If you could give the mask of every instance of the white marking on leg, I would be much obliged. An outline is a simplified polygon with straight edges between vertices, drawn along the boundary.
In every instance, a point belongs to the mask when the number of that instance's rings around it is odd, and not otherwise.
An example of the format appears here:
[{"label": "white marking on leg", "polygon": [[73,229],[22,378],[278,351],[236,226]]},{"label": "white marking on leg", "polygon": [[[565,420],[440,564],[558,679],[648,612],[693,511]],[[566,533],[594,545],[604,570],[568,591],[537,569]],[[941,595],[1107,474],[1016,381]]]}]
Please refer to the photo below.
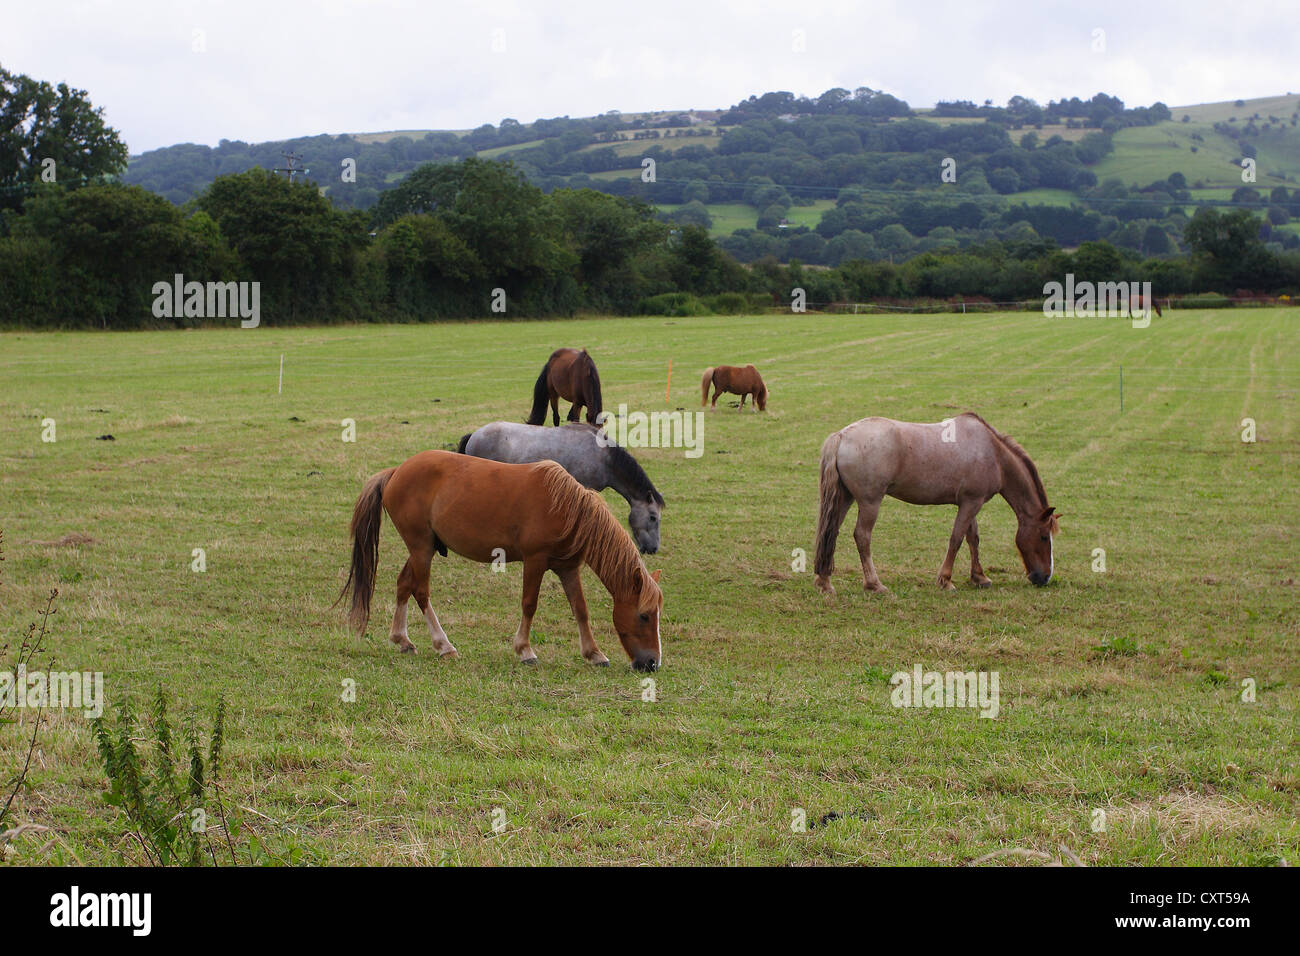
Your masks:
[{"label": "white marking on leg", "polygon": [[438,619],[430,601],[424,612],[424,617],[432,638],[435,649],[443,656],[457,652],[449,640]]}]

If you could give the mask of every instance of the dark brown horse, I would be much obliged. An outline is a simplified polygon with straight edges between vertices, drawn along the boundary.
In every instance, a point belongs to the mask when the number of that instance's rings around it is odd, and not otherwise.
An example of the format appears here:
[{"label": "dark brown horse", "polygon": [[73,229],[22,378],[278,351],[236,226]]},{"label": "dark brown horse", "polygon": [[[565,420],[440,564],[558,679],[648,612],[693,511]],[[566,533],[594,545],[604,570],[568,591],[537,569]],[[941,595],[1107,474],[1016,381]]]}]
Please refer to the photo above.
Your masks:
[{"label": "dark brown horse", "polygon": [[710,387],[716,389],[710,407],[716,407],[717,400],[724,393],[738,394],[741,398],[738,410],[743,410],[746,398],[753,395],[755,411],[765,411],[768,394],[768,390],[756,368],[751,364],[743,367],[722,366],[705,369],[702,382],[702,406],[709,403]]},{"label": "dark brown horse", "polygon": [[598,425],[597,417],[603,410],[599,375],[594,362],[585,350],[562,348],[553,352],[543,367],[535,385],[533,405],[527,423],[533,425],[543,425],[548,400],[552,410],[554,426],[560,424],[558,401],[562,398],[573,403],[567,417],[570,422],[580,421],[582,408],[587,408],[586,420],[589,424]]},{"label": "dark brown horse", "polygon": [[430,571],[434,552],[446,556],[449,550],[478,562],[523,561],[522,618],[512,643],[522,663],[536,662],[528,639],[542,579],[548,569],[559,576],[578,625],[582,657],[597,666],[610,663],[594,641],[581,584],[580,566],[587,563],[613,597],[613,619],[616,632],[636,671],[655,671],[662,658],[659,624],[662,596],[658,583],[659,573],[649,574],[627,532],[621,527],[599,493],[584,488],[554,461],[510,465],[444,451],[426,451],[369,478],[355,505],[351,526],[353,550],[348,578],[340,598],[352,589],[350,624],[362,633],[368,620],[377,571],[381,514],[386,511],[410,552],[397,581],[396,608],[389,639],[405,652],[415,652],[407,630],[407,602],[413,594],[428,626],[435,649],[444,657],[458,656],[430,603]]}]

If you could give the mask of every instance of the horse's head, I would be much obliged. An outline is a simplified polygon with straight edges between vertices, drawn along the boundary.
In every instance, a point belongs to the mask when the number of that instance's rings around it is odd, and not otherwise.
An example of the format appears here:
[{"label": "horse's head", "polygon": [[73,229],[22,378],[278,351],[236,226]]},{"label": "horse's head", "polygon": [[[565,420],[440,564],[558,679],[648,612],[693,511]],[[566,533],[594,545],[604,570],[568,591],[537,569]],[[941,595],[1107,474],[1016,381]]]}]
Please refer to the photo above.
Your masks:
[{"label": "horse's head", "polygon": [[659,668],[662,654],[659,626],[659,618],[662,605],[662,593],[658,587],[659,571],[649,574],[642,569],[637,576],[636,591],[614,599],[613,622],[621,642],[632,663],[634,670],[652,672]]},{"label": "horse's head", "polygon": [[765,411],[768,395],[768,388],[760,379],[759,388],[755,398],[759,411]]},{"label": "horse's head", "polygon": [[651,490],[632,502],[629,517],[629,525],[639,550],[643,553],[653,554],[658,551],[660,536],[660,517],[665,502],[657,491]]},{"label": "horse's head", "polygon": [[1027,514],[1019,516],[1016,543],[1029,579],[1035,586],[1044,586],[1050,582],[1054,571],[1054,561],[1052,539],[1058,529],[1058,518],[1053,507],[1047,507],[1039,515]]}]

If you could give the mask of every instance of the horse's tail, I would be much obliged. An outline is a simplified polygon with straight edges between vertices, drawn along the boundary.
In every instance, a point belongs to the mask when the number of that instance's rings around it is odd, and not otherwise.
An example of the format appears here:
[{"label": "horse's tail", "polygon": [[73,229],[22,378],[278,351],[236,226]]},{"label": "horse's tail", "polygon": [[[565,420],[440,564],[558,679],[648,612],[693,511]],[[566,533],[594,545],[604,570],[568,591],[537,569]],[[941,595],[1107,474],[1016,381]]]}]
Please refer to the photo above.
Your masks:
[{"label": "horse's tail", "polygon": [[467,445],[473,434],[474,433],[466,433],[459,441],[457,449],[457,453],[461,454],[465,454]]},{"label": "horse's tail", "polygon": [[546,408],[549,399],[548,378],[553,355],[545,363],[534,386],[533,403],[531,411],[526,424],[537,425],[544,425]]},{"label": "horse's tail", "polygon": [[586,359],[588,383],[589,389],[587,413],[587,419],[590,424],[597,424],[596,420],[603,410],[601,386],[600,380],[594,360],[584,351],[584,355]]},{"label": "horse's tail", "polygon": [[836,432],[827,438],[822,448],[820,467],[820,504],[817,528],[814,567],[818,580],[828,582],[833,571],[835,548],[840,527],[853,497],[840,478],[837,459],[842,437],[842,432]]},{"label": "horse's tail", "polygon": [[352,596],[349,623],[357,633],[363,633],[369,617],[371,599],[374,589],[378,560],[379,535],[381,523],[383,490],[397,468],[389,468],[370,477],[365,484],[356,502],[350,528],[350,534],[353,540],[353,551],[348,577],[339,595],[339,601],[351,588]]},{"label": "horse's tail", "polygon": [[702,406],[707,405],[710,387],[713,383],[714,367],[709,367],[703,372],[702,389]]}]

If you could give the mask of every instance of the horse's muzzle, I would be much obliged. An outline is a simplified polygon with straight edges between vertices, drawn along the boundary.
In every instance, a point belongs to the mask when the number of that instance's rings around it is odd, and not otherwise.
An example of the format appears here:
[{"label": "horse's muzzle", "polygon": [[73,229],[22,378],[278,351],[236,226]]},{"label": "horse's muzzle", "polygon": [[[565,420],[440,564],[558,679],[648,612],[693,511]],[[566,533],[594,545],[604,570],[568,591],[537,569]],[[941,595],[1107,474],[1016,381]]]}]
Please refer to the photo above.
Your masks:
[{"label": "horse's muzzle", "polygon": [[632,665],[634,670],[640,672],[654,672],[658,670],[660,662],[658,658],[652,654],[641,654],[634,659]]},{"label": "horse's muzzle", "polygon": [[1050,574],[1043,574],[1040,572],[1034,572],[1029,574],[1029,579],[1034,586],[1042,587],[1048,584],[1051,578]]}]

